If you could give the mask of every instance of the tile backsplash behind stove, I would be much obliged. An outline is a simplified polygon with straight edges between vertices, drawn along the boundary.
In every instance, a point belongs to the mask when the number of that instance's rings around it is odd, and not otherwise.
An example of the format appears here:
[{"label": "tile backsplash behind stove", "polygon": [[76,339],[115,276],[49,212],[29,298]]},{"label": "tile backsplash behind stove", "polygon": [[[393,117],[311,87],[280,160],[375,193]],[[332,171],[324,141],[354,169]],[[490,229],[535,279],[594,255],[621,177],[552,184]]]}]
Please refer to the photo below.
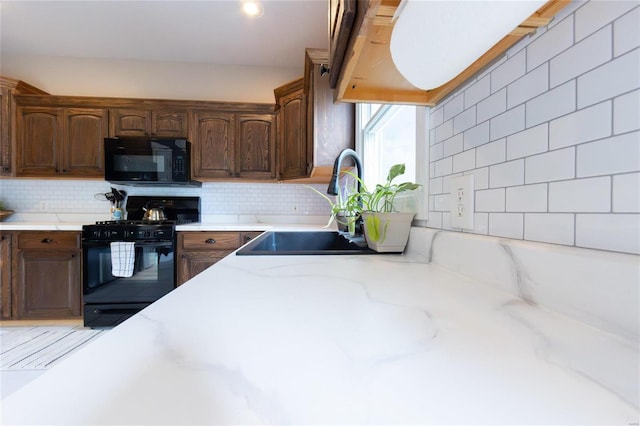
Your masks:
[{"label": "tile backsplash behind stove", "polygon": [[[308,188],[300,184],[256,183],[203,183],[202,188],[163,187],[159,188],[124,186],[113,186],[119,189],[124,189],[130,195],[201,196],[201,215],[281,215],[304,216],[329,215],[329,206],[327,202]],[[36,179],[1,179],[0,184],[0,199],[5,203],[6,208],[22,213],[109,213],[110,205],[108,201],[95,199],[94,194],[110,192],[111,185],[104,181],[58,180]],[[322,192],[326,191],[326,185],[312,185]]]}]

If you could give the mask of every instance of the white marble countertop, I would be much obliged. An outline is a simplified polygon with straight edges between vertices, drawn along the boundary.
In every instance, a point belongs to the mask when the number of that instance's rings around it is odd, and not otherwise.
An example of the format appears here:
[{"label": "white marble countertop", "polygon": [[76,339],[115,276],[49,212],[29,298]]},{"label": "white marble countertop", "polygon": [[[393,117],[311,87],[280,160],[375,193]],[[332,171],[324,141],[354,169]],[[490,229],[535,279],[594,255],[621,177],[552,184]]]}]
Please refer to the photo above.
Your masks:
[{"label": "white marble countertop", "polygon": [[[293,230],[325,225],[327,218],[323,216],[264,216],[242,215],[208,215],[202,217],[202,221],[198,223],[183,224],[176,227],[176,231],[263,231],[278,227],[286,227]],[[83,225],[92,224],[99,220],[110,220],[109,215],[65,214],[14,214],[10,219],[0,222],[0,231],[38,230],[61,231],[81,231]]]},{"label": "white marble countertop", "polygon": [[[549,311],[429,262],[418,254],[358,256],[230,256],[85,347],[1,402],[1,424],[82,424],[103,425],[126,424],[498,424],[638,424],[638,407],[627,398],[637,398],[637,379],[629,380],[628,371],[637,372],[637,344]],[[605,385],[581,371],[609,369],[620,383]]]}]

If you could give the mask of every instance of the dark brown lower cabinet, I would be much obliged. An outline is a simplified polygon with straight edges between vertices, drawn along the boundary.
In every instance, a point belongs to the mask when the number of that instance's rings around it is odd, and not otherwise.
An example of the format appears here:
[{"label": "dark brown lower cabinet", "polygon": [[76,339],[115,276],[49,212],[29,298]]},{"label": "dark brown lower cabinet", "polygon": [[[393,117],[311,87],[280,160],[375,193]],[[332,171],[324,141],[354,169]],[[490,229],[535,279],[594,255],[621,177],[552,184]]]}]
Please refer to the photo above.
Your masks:
[{"label": "dark brown lower cabinet", "polygon": [[82,314],[82,306],[81,271],[82,265],[80,243],[80,233],[60,231],[50,232],[37,232],[25,231],[18,233],[17,253],[15,255],[15,282],[12,283],[15,319],[60,319],[79,318]]},{"label": "dark brown lower cabinet", "polygon": [[12,270],[11,266],[12,260],[11,251],[12,245],[12,234],[8,232],[0,233],[0,276],[1,280],[0,289],[0,319],[10,319],[12,314],[11,309],[12,305],[11,298],[11,274]]},{"label": "dark brown lower cabinet", "polygon": [[244,232],[232,231],[191,231],[191,232],[178,232],[177,255],[177,284],[180,285],[202,272],[249,241],[262,233],[261,231]]}]

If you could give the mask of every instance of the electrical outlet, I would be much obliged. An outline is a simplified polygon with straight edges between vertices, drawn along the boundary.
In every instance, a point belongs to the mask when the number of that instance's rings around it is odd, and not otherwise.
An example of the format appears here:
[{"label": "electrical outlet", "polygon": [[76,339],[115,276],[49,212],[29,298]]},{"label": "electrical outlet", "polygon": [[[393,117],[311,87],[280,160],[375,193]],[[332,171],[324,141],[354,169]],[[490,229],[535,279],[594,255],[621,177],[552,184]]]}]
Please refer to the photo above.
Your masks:
[{"label": "electrical outlet", "polygon": [[450,179],[450,191],[451,195],[450,200],[450,224],[452,228],[468,229],[473,230],[474,226],[474,175],[466,175]]}]

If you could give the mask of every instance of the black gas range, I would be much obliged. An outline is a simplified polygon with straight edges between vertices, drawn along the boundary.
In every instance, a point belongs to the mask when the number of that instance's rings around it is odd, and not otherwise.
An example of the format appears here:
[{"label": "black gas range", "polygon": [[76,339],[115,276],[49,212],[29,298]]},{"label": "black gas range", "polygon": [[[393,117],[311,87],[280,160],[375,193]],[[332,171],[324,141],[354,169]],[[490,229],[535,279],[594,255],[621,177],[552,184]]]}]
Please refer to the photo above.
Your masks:
[{"label": "black gas range", "polygon": [[[126,220],[102,221],[83,226],[82,238],[83,260],[83,284],[84,326],[94,328],[113,327],[130,317],[173,290],[176,286],[175,245],[176,241],[175,225],[200,221],[200,197],[157,197],[129,196],[126,205]],[[145,213],[149,206],[162,209],[166,219],[156,221],[144,220]]]}]

